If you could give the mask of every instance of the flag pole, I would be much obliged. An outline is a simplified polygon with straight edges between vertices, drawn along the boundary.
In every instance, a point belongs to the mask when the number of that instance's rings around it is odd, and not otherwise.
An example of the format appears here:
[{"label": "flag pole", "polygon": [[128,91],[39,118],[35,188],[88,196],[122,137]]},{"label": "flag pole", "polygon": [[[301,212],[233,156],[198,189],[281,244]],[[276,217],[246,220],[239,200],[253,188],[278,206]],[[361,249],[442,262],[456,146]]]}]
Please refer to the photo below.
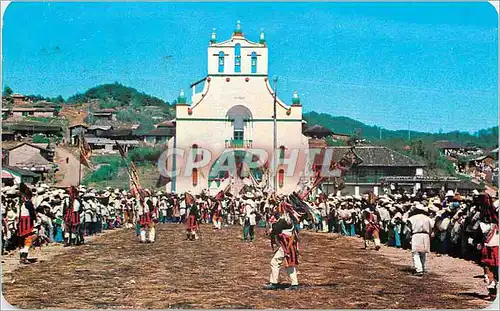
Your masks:
[{"label": "flag pole", "polygon": [[273,80],[274,84],[274,88],[273,109],[273,159],[273,191],[276,192],[277,190],[277,164],[278,166],[276,154],[277,144],[277,87],[278,77],[274,76]]},{"label": "flag pole", "polygon": [[81,169],[82,163],[81,165],[82,153],[82,144],[83,142],[81,138],[83,137],[83,135],[80,139],[79,144],[79,154],[80,154],[78,162],[79,164],[79,169],[78,186],[82,185],[81,184]]}]

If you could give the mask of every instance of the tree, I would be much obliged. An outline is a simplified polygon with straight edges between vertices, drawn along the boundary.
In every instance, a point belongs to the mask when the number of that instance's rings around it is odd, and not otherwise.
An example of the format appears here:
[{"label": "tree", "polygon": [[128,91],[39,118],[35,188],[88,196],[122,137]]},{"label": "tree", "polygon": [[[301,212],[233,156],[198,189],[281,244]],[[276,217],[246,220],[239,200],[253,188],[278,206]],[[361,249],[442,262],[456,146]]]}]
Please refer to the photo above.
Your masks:
[{"label": "tree", "polygon": [[5,86],[3,93],[4,96],[11,96],[13,94],[13,90],[8,86]]}]

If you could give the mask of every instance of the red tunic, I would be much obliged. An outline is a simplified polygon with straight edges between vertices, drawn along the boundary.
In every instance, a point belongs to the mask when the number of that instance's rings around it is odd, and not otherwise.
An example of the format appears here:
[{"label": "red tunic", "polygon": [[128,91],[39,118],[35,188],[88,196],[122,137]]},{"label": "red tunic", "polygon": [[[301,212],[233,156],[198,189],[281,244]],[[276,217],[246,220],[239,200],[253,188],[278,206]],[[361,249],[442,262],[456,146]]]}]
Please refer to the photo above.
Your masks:
[{"label": "red tunic", "polygon": [[286,268],[287,267],[293,267],[298,266],[299,263],[298,258],[298,245],[297,240],[293,235],[291,236],[284,234],[279,234],[278,236],[278,240],[285,254],[284,263]]},{"label": "red tunic", "polygon": [[380,231],[380,226],[379,224],[377,215],[373,213],[368,212],[368,215],[366,220],[369,222],[366,226],[366,232],[369,234],[373,234],[376,230],[376,232]]},{"label": "red tunic", "polygon": [[19,236],[22,237],[27,236],[33,233],[33,223],[30,216],[21,216],[19,222]]},{"label": "red tunic", "polygon": [[141,226],[143,226],[148,225],[152,223],[151,213],[149,212],[147,212],[140,216],[140,218],[139,222]]},{"label": "red tunic", "polygon": [[190,214],[187,218],[186,220],[186,224],[187,230],[189,230],[193,231],[197,229],[197,224],[195,215]]},{"label": "red tunic", "polygon": [[[481,250],[481,262],[487,266],[490,267],[497,268],[498,266],[498,246],[494,246],[490,247],[484,245],[482,249]],[[491,230],[486,240],[485,244],[489,243],[492,239],[496,238],[496,233],[498,229],[498,225],[493,225]]]}]

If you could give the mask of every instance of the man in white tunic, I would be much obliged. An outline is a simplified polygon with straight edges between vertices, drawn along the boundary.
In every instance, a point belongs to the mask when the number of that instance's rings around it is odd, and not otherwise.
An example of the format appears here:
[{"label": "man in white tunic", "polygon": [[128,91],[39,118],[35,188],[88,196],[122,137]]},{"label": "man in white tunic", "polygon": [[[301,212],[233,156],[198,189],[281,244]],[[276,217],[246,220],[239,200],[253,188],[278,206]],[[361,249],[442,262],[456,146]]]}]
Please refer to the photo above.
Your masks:
[{"label": "man in white tunic", "polygon": [[426,257],[430,250],[430,240],[434,223],[432,219],[428,216],[428,208],[421,203],[417,203],[412,214],[413,214],[408,220],[409,226],[411,229],[412,237],[411,241],[412,249],[412,253],[416,276],[423,276],[425,269]]}]

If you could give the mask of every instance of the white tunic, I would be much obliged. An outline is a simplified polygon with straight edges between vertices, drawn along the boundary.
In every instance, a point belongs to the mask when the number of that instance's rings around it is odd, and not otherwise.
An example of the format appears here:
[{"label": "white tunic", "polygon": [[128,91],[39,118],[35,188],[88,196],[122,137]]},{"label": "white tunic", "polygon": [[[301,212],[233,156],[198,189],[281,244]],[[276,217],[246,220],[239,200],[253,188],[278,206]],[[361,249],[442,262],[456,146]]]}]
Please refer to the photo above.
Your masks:
[{"label": "white tunic", "polygon": [[412,242],[411,240],[412,248],[412,252],[422,252],[426,253],[430,252],[430,237],[434,224],[433,220],[429,217],[425,215],[421,214],[416,215],[412,216],[407,220],[411,224],[412,232]]}]

